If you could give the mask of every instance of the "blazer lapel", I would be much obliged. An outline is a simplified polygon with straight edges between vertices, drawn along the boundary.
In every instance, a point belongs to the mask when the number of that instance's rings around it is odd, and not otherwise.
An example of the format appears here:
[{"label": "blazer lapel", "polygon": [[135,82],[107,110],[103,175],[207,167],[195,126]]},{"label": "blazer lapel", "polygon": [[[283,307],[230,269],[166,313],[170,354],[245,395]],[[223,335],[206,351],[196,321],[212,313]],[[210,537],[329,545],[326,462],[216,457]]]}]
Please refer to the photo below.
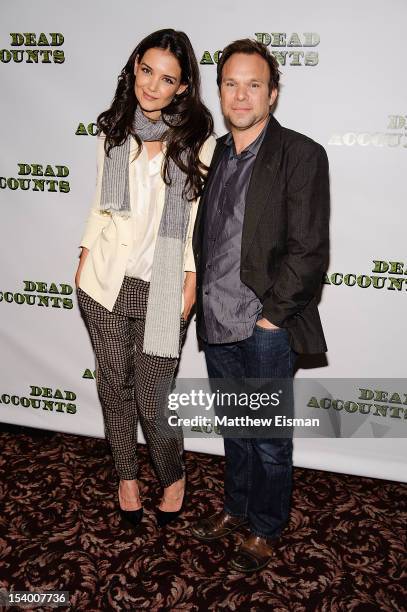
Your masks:
[{"label": "blazer lapel", "polygon": [[255,236],[256,229],[263,210],[268,201],[275,179],[279,163],[279,154],[281,143],[281,126],[273,116],[271,115],[265,136],[257,156],[253,169],[247,193],[242,235],[241,262],[243,262],[247,255]]}]

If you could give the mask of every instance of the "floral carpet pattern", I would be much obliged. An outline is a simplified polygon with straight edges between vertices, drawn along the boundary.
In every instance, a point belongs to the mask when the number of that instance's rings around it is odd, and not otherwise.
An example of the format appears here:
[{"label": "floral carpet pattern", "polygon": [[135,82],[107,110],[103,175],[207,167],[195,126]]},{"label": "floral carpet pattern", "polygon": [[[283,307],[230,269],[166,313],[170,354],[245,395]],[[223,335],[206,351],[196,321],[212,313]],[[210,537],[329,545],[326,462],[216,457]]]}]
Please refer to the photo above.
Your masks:
[{"label": "floral carpet pattern", "polygon": [[[57,609],[89,612],[130,610],[171,611],[316,612],[367,611],[398,612],[407,610],[406,563],[407,485],[381,480],[295,468],[291,517],[289,524],[275,547],[275,555],[269,566],[259,573],[248,576],[227,569],[231,556],[248,532],[243,528],[222,541],[203,543],[190,536],[189,527],[199,517],[222,509],[223,457],[187,452],[188,504],[181,521],[164,529],[157,528],[154,511],[161,494],[144,446],[140,446],[140,480],[146,515],[136,532],[124,527],[117,511],[117,480],[107,443],[100,439],[3,426],[0,431],[0,590],[62,590],[70,592],[70,607]],[[37,607],[39,611],[51,608]]]}]

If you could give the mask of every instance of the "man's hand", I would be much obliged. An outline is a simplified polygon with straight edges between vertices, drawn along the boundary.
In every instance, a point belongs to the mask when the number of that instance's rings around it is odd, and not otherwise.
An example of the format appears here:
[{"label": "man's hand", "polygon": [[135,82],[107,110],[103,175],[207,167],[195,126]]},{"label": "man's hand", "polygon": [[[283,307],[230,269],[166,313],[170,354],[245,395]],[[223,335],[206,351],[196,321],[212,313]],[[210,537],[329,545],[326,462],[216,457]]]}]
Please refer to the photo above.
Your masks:
[{"label": "man's hand", "polygon": [[267,329],[280,329],[280,328],[272,323],[267,319],[263,317],[264,318],[259,319],[256,323],[257,326]]},{"label": "man's hand", "polygon": [[186,322],[190,314],[192,308],[195,303],[196,299],[196,272],[186,272],[186,275],[183,288],[184,304],[183,317]]}]

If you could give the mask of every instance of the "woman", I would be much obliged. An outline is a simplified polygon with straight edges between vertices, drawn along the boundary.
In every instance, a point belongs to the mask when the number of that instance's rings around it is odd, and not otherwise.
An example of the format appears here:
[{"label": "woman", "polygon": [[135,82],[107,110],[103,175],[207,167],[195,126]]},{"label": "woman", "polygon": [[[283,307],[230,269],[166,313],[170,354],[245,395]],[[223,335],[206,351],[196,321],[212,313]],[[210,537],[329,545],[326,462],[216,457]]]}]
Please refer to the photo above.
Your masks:
[{"label": "woman", "polygon": [[120,74],[114,99],[110,108],[98,117],[98,173],[96,193],[81,244],[82,251],[76,277],[79,304],[90,334],[97,361],[97,385],[104,416],[106,436],[110,444],[120,481],[118,495],[122,516],[136,526],[141,520],[143,512],[137,481],[137,423],[139,418],[156,472],[164,494],[156,514],[159,524],[164,525],[177,517],[182,509],[185,487],[182,431],[163,427],[163,403],[160,398],[172,381],[190,312],[195,300],[195,271],[192,250],[192,233],[202,182],[214,150],[213,123],[210,113],[201,101],[199,70],[190,40],[183,32],[167,29],[150,34],[138,44]]}]

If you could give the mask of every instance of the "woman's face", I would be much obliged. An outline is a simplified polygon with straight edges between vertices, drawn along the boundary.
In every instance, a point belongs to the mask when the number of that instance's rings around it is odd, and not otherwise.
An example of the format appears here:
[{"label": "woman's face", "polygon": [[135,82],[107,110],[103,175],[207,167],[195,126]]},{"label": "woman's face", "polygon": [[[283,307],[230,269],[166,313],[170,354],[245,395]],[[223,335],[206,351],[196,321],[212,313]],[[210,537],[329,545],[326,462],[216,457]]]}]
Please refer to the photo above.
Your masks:
[{"label": "woman's face", "polygon": [[134,70],[135,78],[135,94],[139,104],[145,115],[153,119],[159,118],[162,109],[169,105],[173,99],[175,95],[182,93],[186,88],[187,84],[181,84],[181,68],[177,59],[170,51],[157,48],[149,48],[142,57],[136,59]]}]

